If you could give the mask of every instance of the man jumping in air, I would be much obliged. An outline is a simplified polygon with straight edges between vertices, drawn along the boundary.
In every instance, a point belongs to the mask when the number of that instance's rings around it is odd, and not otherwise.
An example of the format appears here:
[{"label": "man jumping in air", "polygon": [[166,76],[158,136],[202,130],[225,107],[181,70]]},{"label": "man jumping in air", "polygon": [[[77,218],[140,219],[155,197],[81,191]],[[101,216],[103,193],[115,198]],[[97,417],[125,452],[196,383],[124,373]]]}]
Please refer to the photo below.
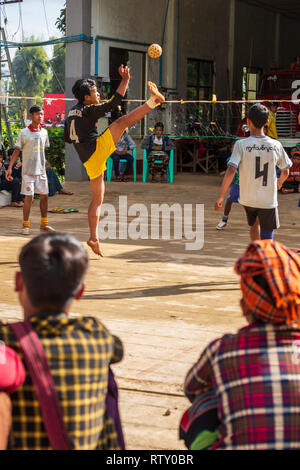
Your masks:
[{"label": "man jumping in air", "polygon": [[147,102],[113,122],[102,134],[98,136],[96,125],[98,119],[119,106],[126,93],[130,78],[129,67],[121,65],[118,70],[122,80],[117,90],[110,100],[100,105],[100,98],[95,81],[90,79],[81,79],[76,81],[72,89],[74,95],[78,102],[69,112],[65,123],[64,136],[65,141],[73,144],[89,176],[92,190],[92,199],[88,211],[88,217],[90,232],[90,237],[87,243],[96,255],[103,256],[98,237],[98,227],[102,202],[104,197],[104,172],[106,168],[106,160],[115,150],[117,144],[126,128],[140,120],[151,110],[166,100],[154,83],[148,81],[148,86],[151,96]]}]

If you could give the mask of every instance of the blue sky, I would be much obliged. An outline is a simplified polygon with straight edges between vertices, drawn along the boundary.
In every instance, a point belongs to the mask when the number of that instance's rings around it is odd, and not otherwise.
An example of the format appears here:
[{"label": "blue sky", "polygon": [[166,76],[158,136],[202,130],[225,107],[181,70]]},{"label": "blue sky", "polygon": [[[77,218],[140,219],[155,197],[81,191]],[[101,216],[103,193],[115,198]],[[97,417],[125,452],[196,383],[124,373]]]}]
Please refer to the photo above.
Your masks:
[{"label": "blue sky", "polygon": [[[8,4],[1,8],[1,26],[4,22],[4,18],[7,17],[6,29],[9,41],[10,40],[22,42],[22,28],[20,20],[20,12],[19,8],[21,8],[22,16],[23,31],[25,39],[32,35],[43,40],[48,40],[49,36],[61,37],[61,33],[56,29],[55,22],[59,15],[60,9],[64,7],[65,0],[23,0],[23,2],[19,4]],[[52,54],[52,48],[47,46],[46,51],[49,58]],[[13,58],[15,49],[9,49]],[[44,9],[44,4],[47,17],[47,23],[46,21]]]}]

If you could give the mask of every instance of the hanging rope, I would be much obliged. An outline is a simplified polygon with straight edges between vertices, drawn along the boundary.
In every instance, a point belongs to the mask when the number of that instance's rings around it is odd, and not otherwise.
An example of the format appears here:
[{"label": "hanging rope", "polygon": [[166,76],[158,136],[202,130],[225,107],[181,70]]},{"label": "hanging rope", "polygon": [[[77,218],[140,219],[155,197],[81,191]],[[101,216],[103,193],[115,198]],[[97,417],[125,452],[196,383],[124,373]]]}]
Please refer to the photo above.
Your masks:
[{"label": "hanging rope", "polygon": [[5,42],[1,40],[0,45],[1,47],[16,48],[28,47],[41,46],[52,45],[62,43],[66,43],[79,42],[81,41],[86,42],[92,44],[93,42],[93,38],[92,36],[88,37],[88,36],[84,34],[68,36],[45,41],[37,42],[19,42],[9,41]]}]

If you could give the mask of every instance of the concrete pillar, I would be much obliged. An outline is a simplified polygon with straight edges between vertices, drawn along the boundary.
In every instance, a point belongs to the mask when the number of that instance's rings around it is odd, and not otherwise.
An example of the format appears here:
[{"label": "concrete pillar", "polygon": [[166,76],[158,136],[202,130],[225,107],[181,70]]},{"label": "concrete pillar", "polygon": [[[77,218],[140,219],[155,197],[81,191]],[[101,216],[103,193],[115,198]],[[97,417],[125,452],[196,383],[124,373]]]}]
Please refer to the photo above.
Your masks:
[{"label": "concrete pillar", "polygon": [[176,45],[177,37],[177,0],[170,0],[169,5],[165,33],[163,48],[162,63],[162,86],[166,88],[176,88],[176,59],[177,43]]},{"label": "concrete pillar", "polygon": [[278,13],[276,14],[275,27],[275,45],[274,56],[277,67],[280,67],[279,58],[280,39],[280,21],[281,17],[280,13]]},{"label": "concrete pillar", "polygon": [[[167,15],[164,39],[162,59],[162,78],[161,82],[162,86],[172,92],[166,99],[173,99],[174,95],[177,91],[176,86],[177,50],[177,24],[178,4],[178,0],[170,0]],[[173,105],[168,105],[161,119],[158,120],[164,120],[165,130],[166,133],[175,134],[176,130],[173,112]]]},{"label": "concrete pillar", "polygon": [[234,62],[235,42],[235,0],[230,0],[229,11],[229,27],[228,50],[228,92],[229,94],[228,99],[232,99],[233,89]]},{"label": "concrete pillar", "polygon": [[[66,98],[72,98],[72,86],[77,79],[90,77],[91,73],[91,44],[83,41],[71,43],[66,43]],[[67,28],[66,35],[69,36],[83,34],[89,37],[91,36],[91,0],[66,0],[66,24]],[[66,144],[66,168],[65,175],[67,180],[79,181],[88,179],[85,169],[80,161],[77,153],[71,144]],[[66,101],[66,117],[69,110],[76,102]]]}]

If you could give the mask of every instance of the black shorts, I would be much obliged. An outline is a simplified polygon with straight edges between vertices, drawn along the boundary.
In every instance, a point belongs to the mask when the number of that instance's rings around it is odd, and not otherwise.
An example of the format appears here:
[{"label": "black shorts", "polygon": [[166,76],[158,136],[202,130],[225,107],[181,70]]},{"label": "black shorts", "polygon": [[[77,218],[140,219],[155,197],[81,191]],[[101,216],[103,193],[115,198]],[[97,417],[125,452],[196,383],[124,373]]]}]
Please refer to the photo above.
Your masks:
[{"label": "black shorts", "polygon": [[271,231],[280,227],[278,211],[278,208],[264,209],[260,208],[256,208],[245,206],[243,206],[245,210],[247,216],[248,224],[249,226],[253,226],[258,217],[261,229],[267,231]]}]

